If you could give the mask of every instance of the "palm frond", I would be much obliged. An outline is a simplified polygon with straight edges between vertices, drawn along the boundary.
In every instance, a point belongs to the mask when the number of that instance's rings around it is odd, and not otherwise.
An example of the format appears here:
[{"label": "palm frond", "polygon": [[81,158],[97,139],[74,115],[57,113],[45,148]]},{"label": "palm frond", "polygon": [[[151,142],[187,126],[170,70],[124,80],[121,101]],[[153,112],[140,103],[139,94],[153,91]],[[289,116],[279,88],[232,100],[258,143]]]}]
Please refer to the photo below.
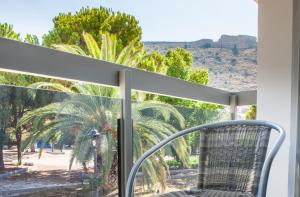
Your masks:
[{"label": "palm frond", "polygon": [[85,42],[85,43],[90,55],[94,58],[96,59],[100,59],[102,58],[101,54],[101,50],[99,48],[97,43],[91,34],[84,32],[83,33],[83,38]]},{"label": "palm frond", "polygon": [[70,93],[71,93],[73,92],[69,89],[71,88],[66,87],[59,83],[45,82],[37,82],[35,83],[34,83],[28,86],[28,88],[35,89],[45,89],[59,91]]},{"label": "palm frond", "polygon": [[51,46],[53,47],[53,48],[61,51],[70,53],[83,56],[88,56],[85,52],[85,51],[80,48],[80,47],[76,45],[60,44],[55,44]]}]

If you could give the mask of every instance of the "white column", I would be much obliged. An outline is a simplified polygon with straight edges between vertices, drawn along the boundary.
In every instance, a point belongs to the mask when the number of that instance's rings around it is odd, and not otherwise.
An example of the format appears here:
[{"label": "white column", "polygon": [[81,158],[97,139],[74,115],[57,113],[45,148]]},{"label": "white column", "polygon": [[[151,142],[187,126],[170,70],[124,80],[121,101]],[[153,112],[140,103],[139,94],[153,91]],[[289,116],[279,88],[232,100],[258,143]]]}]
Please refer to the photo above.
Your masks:
[{"label": "white column", "polygon": [[271,121],[279,124],[284,127],[287,132],[287,136],[282,148],[276,158],[271,169],[267,193],[267,197],[293,197],[289,194],[288,177],[290,161],[289,152],[291,141],[291,112],[292,78],[292,74],[293,54],[292,56],[293,48],[292,42],[293,28],[293,0],[259,0],[258,33],[258,100],[257,98],[258,119]]}]

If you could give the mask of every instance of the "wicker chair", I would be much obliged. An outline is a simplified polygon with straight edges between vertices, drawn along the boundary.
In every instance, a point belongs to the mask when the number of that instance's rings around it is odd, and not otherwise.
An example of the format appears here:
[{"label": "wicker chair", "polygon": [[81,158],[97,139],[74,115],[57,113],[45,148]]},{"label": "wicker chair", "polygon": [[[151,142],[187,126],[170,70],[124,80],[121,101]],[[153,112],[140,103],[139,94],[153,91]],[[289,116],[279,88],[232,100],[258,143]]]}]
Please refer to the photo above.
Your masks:
[{"label": "wicker chair", "polygon": [[[198,186],[188,191],[171,192],[159,195],[163,197],[175,196],[220,197],[265,197],[269,172],[273,159],[278,151],[285,138],[285,133],[283,129],[277,125],[269,122],[261,121],[231,121],[220,123],[203,125],[188,129],[171,136],[144,153],[136,162],[129,175],[126,190],[126,197],[132,197],[135,176],[144,160],[175,139],[194,132],[200,132],[200,149]],[[273,130],[279,132],[279,136],[269,152],[268,149],[270,134]]]}]

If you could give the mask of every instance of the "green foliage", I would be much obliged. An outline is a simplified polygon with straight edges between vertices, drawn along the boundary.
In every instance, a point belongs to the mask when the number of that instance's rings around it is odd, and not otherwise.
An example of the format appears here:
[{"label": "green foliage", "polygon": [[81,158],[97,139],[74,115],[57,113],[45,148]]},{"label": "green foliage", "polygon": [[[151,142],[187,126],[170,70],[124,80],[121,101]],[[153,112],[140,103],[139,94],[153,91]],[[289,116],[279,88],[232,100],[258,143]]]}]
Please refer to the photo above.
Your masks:
[{"label": "green foliage", "polygon": [[197,155],[193,155],[195,156],[190,156],[189,161],[190,165],[194,166],[199,164],[199,156]]},{"label": "green foliage", "polygon": [[[32,106],[31,100],[28,95],[23,93],[21,89],[11,87],[1,88],[1,93],[6,95],[0,95],[7,97],[5,102],[1,100],[1,105],[5,105],[1,111],[1,123],[0,134],[2,139],[0,143],[0,149],[6,143],[16,142],[18,150],[18,163],[21,164],[20,147],[22,132],[20,129],[18,131],[15,127],[18,120],[23,114],[27,110],[29,110]],[[0,72],[0,83],[19,86],[26,86],[30,84],[38,81],[42,79],[42,78],[31,76],[5,72]],[[13,29],[13,26],[6,23],[2,24],[0,22],[0,37],[21,41],[20,33],[16,33]],[[27,35],[24,41],[32,44],[36,44],[38,40],[36,36],[31,35]],[[10,128],[10,133],[7,132],[8,128]],[[0,165],[3,169],[2,163]],[[11,135],[14,134],[15,136]]]},{"label": "green foliage", "polygon": [[257,109],[255,105],[252,105],[248,111],[247,110],[246,116],[246,120],[255,120],[256,118],[256,109]]},{"label": "green foliage", "polygon": [[170,76],[180,79],[184,80],[188,80],[189,76],[189,69],[191,68],[192,62],[192,57],[191,53],[190,53],[184,49],[180,48],[175,49],[177,50],[169,50],[166,55],[166,58],[165,63],[167,67],[167,75]]},{"label": "green foliage", "polygon": [[[19,41],[22,41],[22,38],[21,38],[19,33],[15,32],[13,28],[13,25],[6,23],[0,23],[0,37],[11,39]],[[29,44],[40,45],[38,37],[35,35],[27,34],[25,38],[24,37],[24,42],[29,43]]]},{"label": "green foliage", "polygon": [[[156,52],[153,52],[145,56],[137,67],[138,68],[153,72],[164,74],[187,81],[202,85],[208,85],[208,72],[206,69],[202,69],[192,68],[192,55],[187,50],[180,48],[175,49],[177,50],[169,50],[165,57]],[[213,105],[209,104],[205,104],[201,102],[192,101],[164,96],[159,96],[152,94],[137,93],[137,100],[156,100],[170,104],[176,106],[182,106],[195,108],[200,109],[212,109],[210,110],[220,109],[220,106]]]},{"label": "green foliage", "polygon": [[[0,136],[0,148],[2,148],[5,144],[7,141],[7,136],[8,138],[6,131],[11,125],[11,112],[12,114],[11,106],[9,102],[10,100],[11,90],[8,88],[3,88],[5,89],[1,89],[0,96]],[[0,169],[1,171],[1,166],[4,165],[0,163]]]},{"label": "green foliage", "polygon": [[[67,91],[66,87],[62,88],[61,84],[39,83],[29,86],[34,88],[49,87],[48,89],[63,90],[70,93],[71,97],[60,103],[53,103],[48,105],[31,111],[25,114],[18,123],[18,127],[29,124],[33,126],[30,129],[30,135],[23,143],[23,150],[28,149],[33,143],[42,140],[44,145],[54,139],[60,144],[64,144],[58,141],[62,140],[67,133],[72,133],[75,138],[75,142],[73,150],[73,157],[70,163],[70,168],[74,160],[80,161],[83,165],[92,158],[91,145],[88,135],[91,129],[95,128],[103,132],[102,146],[109,148],[104,150],[98,155],[104,167],[102,176],[104,181],[112,180],[113,173],[116,169],[113,165],[116,153],[116,125],[114,121],[117,119],[119,105],[108,98],[99,96],[103,96],[103,88],[96,86],[85,84],[74,83]],[[179,131],[169,123],[171,117],[179,123],[181,129],[184,127],[184,119],[178,111],[173,107],[167,104],[155,102],[145,102],[141,103],[136,103],[132,105],[134,124],[134,159],[136,160],[142,153],[172,134]],[[163,187],[165,183],[156,169],[167,174],[167,169],[164,160],[164,153],[160,153],[151,159],[145,162],[143,170],[150,178],[149,184],[153,184],[159,182]],[[186,160],[188,153],[185,148],[187,145],[184,139],[181,139],[172,147],[184,165],[188,165]],[[156,116],[150,116],[145,112],[150,110]],[[98,95],[96,96],[89,96],[87,95]],[[63,137],[57,138],[57,135]]]},{"label": "green foliage", "polygon": [[170,160],[166,161],[167,164],[170,169],[179,169],[182,165],[180,161],[173,160]]},{"label": "green foliage", "polygon": [[[176,108],[168,104],[157,102],[149,101],[133,104],[133,113],[134,126],[133,124],[134,132],[134,160],[136,161],[141,155],[144,152],[160,142],[160,141],[184,128],[185,124],[185,121],[182,115],[178,112]],[[167,165],[164,158],[168,151],[172,150],[178,159],[182,162],[182,166],[188,167],[188,157],[187,144],[184,138],[181,138],[171,143],[169,149],[156,153],[155,155],[145,161],[142,166],[142,170],[147,175],[145,176],[151,178],[149,183],[149,179],[145,178],[145,180],[148,184],[159,183],[163,190],[165,187],[165,183],[167,172]],[[177,128],[172,125],[178,125],[178,128]],[[172,124],[171,122],[176,122],[176,124]]]},{"label": "green foliage", "polygon": [[162,55],[157,52],[151,52],[149,55],[145,56],[142,60],[137,66],[137,68],[145,70],[152,72],[160,73],[161,74],[165,74],[166,72],[165,59]]},{"label": "green foliage", "polygon": [[19,41],[21,40],[20,36],[21,35],[13,30],[13,25],[11,25],[7,23],[0,23],[0,37],[11,39]]},{"label": "green foliage", "polygon": [[[70,97],[62,102],[49,104],[41,106],[25,103],[20,100],[14,100],[14,106],[23,110],[20,114],[10,108],[6,110],[3,101],[1,115],[9,118],[0,131],[0,137],[6,136],[5,129],[9,126],[20,131],[24,126],[30,135],[23,141],[22,147],[24,151],[38,141],[42,141],[43,145],[50,142],[61,146],[66,143],[66,138],[73,143],[73,154],[70,163],[70,168],[75,160],[79,161],[84,166],[92,157],[90,138],[88,136],[91,129],[96,128],[103,133],[101,143],[104,148],[97,154],[103,167],[101,171],[103,180],[107,181],[112,180],[116,170],[115,162],[116,158],[116,128],[114,122],[117,118],[116,106],[106,99],[87,95],[107,96],[112,97],[117,93],[111,88],[105,88],[92,85],[85,85],[71,82],[67,83],[63,81],[45,79],[31,76],[3,73],[0,77],[1,83],[28,86],[34,89],[43,88],[62,91],[69,93]],[[74,14],[61,14],[53,19],[54,27],[44,38],[44,45],[53,47],[63,51],[138,68],[174,77],[195,83],[204,85],[208,84],[208,71],[201,69],[192,69],[192,54],[181,48],[168,51],[165,57],[156,52],[144,56],[141,41],[141,29],[134,17],[119,12],[115,13],[108,9],[102,8],[84,8]],[[185,120],[181,114],[184,110],[171,105],[187,106],[198,109],[219,109],[219,106],[210,105],[197,102],[165,97],[157,97],[158,101],[137,103],[132,105],[134,124],[134,156],[135,160],[144,152],[167,137],[177,132],[185,127]],[[145,180],[150,184],[160,183],[163,188],[165,187],[165,178],[168,168],[164,158],[168,151],[161,151],[145,162],[142,168],[145,175],[150,178]],[[171,150],[176,156],[181,167],[191,165],[188,159],[188,145],[196,144],[198,137],[194,136],[187,143],[184,137],[171,144]],[[190,109],[187,122],[188,126],[198,124],[202,121],[212,120],[211,116],[194,109]],[[12,26],[7,26],[1,31],[1,25],[0,32],[6,32],[5,35],[13,39],[21,40],[20,36],[12,30]],[[40,45],[37,36],[27,34],[24,41],[31,44]],[[17,121],[18,125],[11,124],[11,120]],[[19,115],[12,118],[11,113]],[[40,156],[44,149],[40,148]],[[37,97],[27,97],[33,99]],[[8,106],[13,106],[10,102]],[[167,102],[168,104],[159,101]]]},{"label": "green foliage", "polygon": [[[18,163],[21,164],[21,149],[20,149],[22,137],[24,135],[22,132],[22,128],[16,128],[17,122],[27,110],[31,110],[35,107],[39,106],[38,102],[33,100],[30,96],[27,91],[21,88],[11,87],[8,86],[9,92],[6,92],[9,97],[6,102],[7,108],[1,112],[8,118],[2,119],[3,124],[7,126],[2,128],[2,135],[6,135],[7,140],[6,141],[7,144],[15,143],[17,145],[18,155]],[[33,83],[41,81],[50,81],[50,79],[39,77],[27,75],[5,72],[0,72],[0,83],[3,84],[18,86],[27,86]],[[4,24],[0,24],[0,33],[2,37],[13,39],[20,41],[22,40],[19,34],[14,31],[12,25]],[[39,45],[39,42],[37,36],[28,34],[23,41],[32,44]],[[5,89],[5,87],[1,87],[1,90]],[[8,132],[8,127],[10,132]]]},{"label": "green foliage", "polygon": [[24,42],[34,45],[38,45],[39,47],[40,43],[38,37],[35,35],[29,34],[28,33],[24,39]]},{"label": "green foliage", "polygon": [[[1,124],[4,125],[1,132],[4,132],[8,138],[7,145],[12,145],[13,142],[17,146],[18,158],[18,164],[21,164],[21,143],[23,134],[25,129],[16,127],[18,120],[22,117],[24,113],[42,105],[48,99],[43,99],[40,97],[32,97],[32,91],[25,88],[12,86],[0,86],[1,93],[5,101],[1,100],[1,104],[5,105],[1,111]],[[25,84],[31,81],[21,81]],[[20,79],[25,76],[20,77],[15,78]],[[9,78],[12,76],[8,74]],[[29,79],[31,78],[26,78]]]},{"label": "green foliage", "polygon": [[[173,160],[167,160],[166,162],[169,168],[169,169],[173,169],[176,170],[182,168],[183,166],[181,161]],[[199,160],[198,155],[193,155],[195,156],[190,156],[188,160],[189,166],[189,167],[193,168],[197,168],[199,164]]]},{"label": "green foliage", "polygon": [[21,86],[25,87],[33,83],[35,83],[41,81],[49,81],[51,80],[46,78],[33,76],[32,75],[28,75],[13,73],[5,72],[1,71],[0,74],[0,84],[5,84],[10,85]]},{"label": "green foliage", "polygon": [[[14,132],[14,126],[19,114],[21,114],[23,110],[23,108],[22,107],[26,105],[27,101],[26,95],[23,95],[22,92],[13,87],[1,87],[0,100],[0,137],[3,139],[0,139],[0,151],[2,151],[2,147],[8,142],[13,141],[8,138],[10,136],[9,134],[13,130]],[[0,168],[4,169],[4,164],[0,163]],[[1,156],[0,161],[3,161],[3,154],[1,154]],[[8,134],[8,129],[10,131]]]},{"label": "green foliage", "polygon": [[[178,131],[177,129],[168,123],[170,117],[173,117],[172,120],[178,120],[179,129],[183,127],[184,121],[182,116],[176,109],[169,105],[161,103],[150,103],[144,102],[133,106],[135,136],[134,139],[135,152],[134,157],[136,159],[145,151],[166,137]],[[34,110],[25,115],[19,123],[19,125],[23,125],[27,121],[34,121],[38,119],[39,123],[34,125],[30,131],[31,134],[23,144],[24,149],[30,147],[30,144],[42,139],[46,143],[56,136],[55,133],[62,132],[64,136],[68,130],[65,125],[74,125],[78,124],[78,117],[81,112],[86,118],[82,117],[82,125],[77,129],[80,133],[88,131],[88,129],[82,130],[81,127],[86,128],[93,128],[84,124],[90,124],[90,117],[95,117],[91,111],[84,113],[84,109],[80,109],[80,105],[85,106],[90,106],[98,102],[86,100],[80,101],[75,99],[76,107],[68,108],[68,114],[59,108],[61,104],[52,104],[43,108]],[[64,51],[117,63],[131,66],[144,65],[146,69],[149,69],[148,63],[150,62],[157,72],[165,72],[164,58],[157,53],[153,53],[147,56],[144,61],[140,63],[143,51],[135,47],[133,42],[126,46],[117,53],[118,44],[116,35],[102,34],[101,46],[99,46],[91,34],[87,33],[83,33],[83,39],[87,53],[80,47],[75,45],[59,44],[53,45],[54,48]],[[29,87],[36,88],[44,88],[63,91],[69,93],[73,92],[90,95],[112,96],[116,92],[109,88],[105,88],[89,85],[84,86],[75,84],[68,88],[60,84],[44,83],[35,83]],[[161,173],[166,174],[167,166],[163,163],[164,159],[162,153],[149,161],[145,162],[146,167],[142,169],[151,179],[150,183],[160,182],[164,187],[164,179],[161,179]],[[79,133],[75,138],[74,152],[72,162],[75,158],[84,164],[91,158],[91,152],[86,138],[82,138]],[[186,165],[185,159],[187,152],[182,148],[187,146],[183,138],[173,149],[181,160]],[[158,119],[145,115],[144,112],[149,109],[154,110]],[[111,159],[110,163],[104,171],[107,177],[109,173],[113,168]],[[97,109],[102,106],[98,103],[97,106],[91,108],[99,113],[101,111],[109,111],[104,109]],[[188,61],[188,59],[182,51],[178,50],[178,54],[180,54],[182,59]],[[65,102],[72,104],[73,96],[71,100]],[[63,116],[67,115],[68,119],[58,117],[65,117]],[[72,114],[76,114],[76,117],[72,118]],[[58,115],[63,112],[64,115]],[[100,124],[102,121],[96,121]],[[96,127],[102,130],[100,126]],[[155,169],[159,169],[160,173]]]},{"label": "green foliage", "polygon": [[61,13],[53,19],[54,27],[48,34],[43,37],[44,43],[45,46],[49,47],[54,44],[63,44],[76,45],[84,49],[86,49],[84,45],[85,43],[84,39],[81,36],[82,32],[87,32],[91,34],[99,46],[101,46],[103,33],[107,32],[111,34],[115,34],[118,38],[117,43],[118,41],[119,48],[117,49],[122,49],[123,47],[128,45],[132,42],[134,42],[134,46],[138,46],[141,45],[141,38],[142,30],[134,16],[129,15],[125,13],[118,12],[114,12],[110,9],[102,8],[104,7],[96,8],[88,8],[83,8],[79,11],[75,13]]},{"label": "green foliage", "polygon": [[0,147],[3,147],[5,144],[7,140],[7,133],[6,135],[5,131],[1,130],[0,133]]},{"label": "green foliage", "polygon": [[130,43],[118,52],[116,49],[120,47],[116,36],[107,33],[102,35],[102,43],[100,47],[91,34],[83,32],[82,36],[87,52],[84,51],[80,46],[74,45],[60,44],[52,45],[55,49],[79,55],[88,56],[93,58],[124,65],[131,66],[137,66],[141,60],[143,55],[143,49],[139,47],[138,48],[134,46],[134,42]]},{"label": "green foliage", "polygon": [[[48,34],[43,37],[43,44],[63,51],[125,65],[163,74],[206,86],[208,82],[208,70],[192,69],[192,54],[181,48],[168,51],[165,57],[155,52],[145,56],[141,45],[141,30],[136,19],[132,16],[100,7],[101,8],[82,8],[79,12],[62,14],[54,18],[54,27]],[[117,93],[111,88],[101,88],[97,86],[46,80],[46,84],[41,78],[19,75],[14,80],[15,74],[1,75],[0,80],[8,84],[20,84],[34,88],[44,88],[65,91],[72,95],[70,99],[60,103],[51,104],[28,112],[19,122],[19,127],[30,123],[30,136],[24,141],[23,148],[27,148],[37,140],[41,140],[45,143],[52,141],[63,145],[64,136],[73,136],[75,140],[74,153],[71,163],[75,159],[84,164],[87,161],[91,159],[91,146],[86,134],[89,129],[94,128],[105,130],[107,123],[116,118],[115,112],[111,113],[111,106],[103,105],[103,99],[98,100],[90,96],[75,95],[75,93],[91,95],[112,96]],[[177,105],[200,109],[219,109],[219,106],[206,104],[198,102],[166,97],[156,97],[155,100],[162,101],[169,104],[157,102],[145,102],[133,105],[133,114],[136,114],[134,126],[135,131],[134,142],[135,153],[134,158],[138,158],[143,152],[156,144],[163,139],[183,128],[184,117],[179,113],[184,111],[170,105]],[[146,161],[143,170],[150,178],[150,183],[160,182],[163,186],[164,180],[160,175],[166,175],[167,167],[164,161],[164,152],[159,152],[153,159]],[[109,154],[109,158],[104,159],[105,165],[104,176],[108,177],[114,168],[113,163],[115,152],[115,128],[108,124],[112,130],[107,130],[103,140],[109,144],[113,144],[111,149],[100,153],[99,157]],[[183,165],[189,165],[186,160],[187,150],[187,143],[183,139],[171,147]],[[189,126],[200,123],[199,119],[204,120],[212,118],[206,114],[207,119],[200,115],[200,110],[191,112],[187,122]],[[12,26],[0,26],[0,33],[11,36],[9,38],[20,40],[20,36],[12,30]],[[27,35],[24,41],[36,45],[40,44],[38,38],[33,35]],[[153,111],[154,116],[149,116],[145,111]],[[25,110],[31,110],[30,106]],[[193,137],[194,141],[199,138]]]},{"label": "green foliage", "polygon": [[[39,81],[50,81],[50,79],[28,75],[18,74],[14,73],[4,72],[0,71],[0,84],[5,84],[19,86],[27,86],[33,83],[35,83]],[[15,32],[12,25],[10,25],[6,23],[2,24],[0,22],[0,37],[3,37],[16,40],[18,41],[22,41],[20,34]],[[24,37],[24,42],[31,44],[38,45],[39,45],[39,41],[37,36],[35,35],[27,34],[25,38]]]},{"label": "green foliage", "polygon": [[189,79],[188,81],[198,84],[205,85],[209,84],[208,83],[208,70],[206,69],[191,69],[190,72]]},{"label": "green foliage", "polygon": [[[186,49],[178,48],[175,50],[169,50],[166,55],[165,59],[165,63],[167,67],[167,75],[180,79],[191,82],[201,85],[208,85],[208,71],[205,69],[200,69],[192,68],[192,54],[185,50]],[[213,110],[222,108],[222,107],[215,105],[210,104],[206,104],[201,102],[192,101],[164,96],[160,96],[156,99],[162,102],[168,103],[175,106],[181,106],[194,108],[201,109],[209,109]]]}]

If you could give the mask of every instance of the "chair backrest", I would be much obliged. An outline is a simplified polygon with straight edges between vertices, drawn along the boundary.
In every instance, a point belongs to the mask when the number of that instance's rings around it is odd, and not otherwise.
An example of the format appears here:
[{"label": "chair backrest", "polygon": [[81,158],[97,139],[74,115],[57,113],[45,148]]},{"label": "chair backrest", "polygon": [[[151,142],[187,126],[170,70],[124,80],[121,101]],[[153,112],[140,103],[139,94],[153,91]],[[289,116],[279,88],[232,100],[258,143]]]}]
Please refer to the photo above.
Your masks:
[{"label": "chair backrest", "polygon": [[[207,188],[232,191],[238,191],[251,194],[257,197],[265,197],[268,179],[269,174],[272,162],[274,158],[281,146],[285,138],[285,131],[279,126],[273,123],[265,121],[228,121],[219,123],[202,125],[187,129],[179,132],[165,139],[145,152],[134,164],[129,174],[126,186],[126,192],[125,197],[132,197],[135,177],[140,167],[145,160],[171,142],[190,133],[200,132],[200,146],[198,188],[203,189]],[[267,152],[270,134],[273,130],[280,133],[271,149]]]},{"label": "chair backrest", "polygon": [[256,196],[258,189],[262,168],[265,160],[269,141],[271,128],[267,126],[263,125],[231,124],[233,125],[218,125],[215,127],[206,128],[200,131],[199,175],[198,188],[201,189],[210,189],[228,191],[232,191],[248,193]]}]

